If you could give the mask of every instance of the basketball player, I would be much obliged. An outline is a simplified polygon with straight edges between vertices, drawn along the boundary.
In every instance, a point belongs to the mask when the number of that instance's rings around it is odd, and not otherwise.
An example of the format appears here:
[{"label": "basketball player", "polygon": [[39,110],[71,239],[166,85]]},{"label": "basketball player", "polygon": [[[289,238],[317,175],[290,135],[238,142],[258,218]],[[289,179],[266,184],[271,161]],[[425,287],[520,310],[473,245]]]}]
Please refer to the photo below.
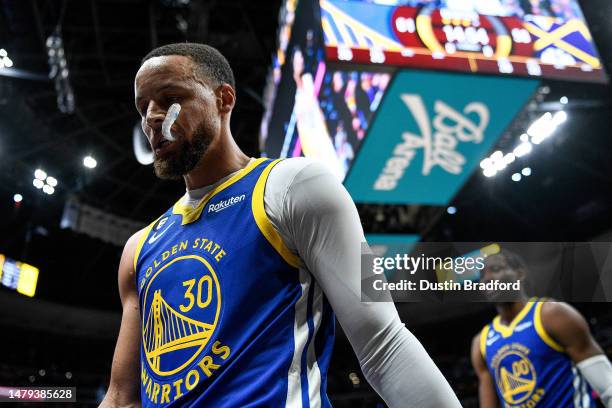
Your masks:
[{"label": "basketball player", "polygon": [[[528,299],[522,291],[515,302],[496,302],[498,316],[475,337],[472,343],[471,360],[479,380],[479,399],[481,408],[503,407],[556,408],[575,407],[586,408],[595,407],[591,394],[591,386],[599,395],[606,408],[612,408],[612,366],[591,335],[585,319],[572,307],[566,303],[548,301],[534,298]],[[505,249],[498,254],[487,257],[482,273],[483,281],[499,280],[505,282],[516,282],[525,276],[526,268],[519,256]]]},{"label": "basketball player", "polygon": [[[164,406],[197,407],[330,407],[326,393],[327,373],[334,336],[334,323],[336,315],[353,347],[367,380],[391,407],[456,407],[461,406],[447,382],[416,338],[403,326],[392,303],[360,303],[360,246],[364,236],[355,206],[337,178],[323,165],[302,157],[280,161],[248,158],[237,146],[230,132],[230,116],[236,102],[234,78],[227,60],[215,49],[205,45],[184,43],[158,47],[144,58],[135,79],[136,106],[142,117],[142,126],[155,153],[154,170],[161,179],[184,179],[187,192],[167,212],[127,241],[119,267],[119,288],[124,311],[112,366],[111,383],[101,407]],[[171,130],[173,142],[164,138],[162,128],[167,112],[174,103],[182,108]]]}]

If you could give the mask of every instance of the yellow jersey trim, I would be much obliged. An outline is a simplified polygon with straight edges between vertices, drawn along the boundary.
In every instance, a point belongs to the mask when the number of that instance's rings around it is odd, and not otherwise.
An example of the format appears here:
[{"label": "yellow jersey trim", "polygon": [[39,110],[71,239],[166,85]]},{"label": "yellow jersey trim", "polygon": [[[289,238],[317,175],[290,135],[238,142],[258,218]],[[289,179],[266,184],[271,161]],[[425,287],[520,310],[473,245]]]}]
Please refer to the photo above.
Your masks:
[{"label": "yellow jersey trim", "polygon": [[182,225],[190,224],[199,219],[203,210],[206,205],[215,195],[241,179],[248,174],[267,158],[260,158],[252,161],[245,167],[237,172],[236,174],[221,184],[204,195],[196,207],[181,204],[182,197],[173,205],[173,214],[182,215]]},{"label": "yellow jersey trim", "polygon": [[483,359],[486,359],[486,341],[490,328],[491,327],[487,324],[482,330],[480,334],[480,349]]},{"label": "yellow jersey trim", "polygon": [[552,338],[546,331],[543,326],[541,316],[541,310],[543,305],[546,301],[539,301],[536,306],[534,318],[534,324],[536,331],[542,340],[549,346],[555,350],[559,352],[564,352],[564,348],[558,343],[554,340]]},{"label": "yellow jersey trim", "polygon": [[264,204],[264,195],[265,187],[269,174],[272,169],[281,159],[277,159],[268,165],[261,174],[255,186],[252,196],[252,210],[255,221],[258,227],[264,236],[268,241],[287,263],[295,268],[299,268],[300,264],[299,258],[289,250],[279,234],[271,223],[265,211]]},{"label": "yellow jersey trim", "polygon": [[524,307],[515,317],[510,324],[507,326],[501,323],[500,316],[496,316],[493,320],[493,325],[494,329],[500,333],[504,338],[510,337],[513,333],[515,328],[519,323],[531,309],[535,301],[535,298],[531,298]]},{"label": "yellow jersey trim", "polygon": [[133,265],[135,274],[137,271],[136,269],[138,258],[146,240],[151,230],[154,225],[161,217],[158,217],[157,219],[150,224],[144,229],[142,234],[138,241],[134,254]]}]

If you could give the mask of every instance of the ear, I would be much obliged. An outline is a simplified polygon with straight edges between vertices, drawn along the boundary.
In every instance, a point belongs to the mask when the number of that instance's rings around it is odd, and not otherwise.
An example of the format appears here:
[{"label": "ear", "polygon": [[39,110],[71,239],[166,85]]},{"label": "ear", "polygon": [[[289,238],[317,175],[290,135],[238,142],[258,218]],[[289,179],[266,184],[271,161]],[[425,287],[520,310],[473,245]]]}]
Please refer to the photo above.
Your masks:
[{"label": "ear", "polygon": [[226,114],[230,113],[232,111],[236,101],[236,95],[235,91],[231,85],[225,83],[216,88],[215,92],[217,99],[217,105],[220,112]]}]

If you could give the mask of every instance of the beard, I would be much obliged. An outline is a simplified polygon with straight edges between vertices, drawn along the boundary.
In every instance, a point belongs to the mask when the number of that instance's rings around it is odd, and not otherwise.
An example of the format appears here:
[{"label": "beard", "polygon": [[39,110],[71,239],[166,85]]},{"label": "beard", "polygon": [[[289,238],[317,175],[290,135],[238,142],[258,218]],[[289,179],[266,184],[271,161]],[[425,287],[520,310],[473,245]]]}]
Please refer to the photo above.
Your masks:
[{"label": "beard", "polygon": [[157,177],[164,180],[178,180],[184,175],[188,173],[196,167],[208,149],[212,138],[203,123],[195,131],[191,141],[184,138],[180,139],[173,143],[180,143],[178,151],[171,154],[164,158],[155,157],[154,162],[154,170]]}]

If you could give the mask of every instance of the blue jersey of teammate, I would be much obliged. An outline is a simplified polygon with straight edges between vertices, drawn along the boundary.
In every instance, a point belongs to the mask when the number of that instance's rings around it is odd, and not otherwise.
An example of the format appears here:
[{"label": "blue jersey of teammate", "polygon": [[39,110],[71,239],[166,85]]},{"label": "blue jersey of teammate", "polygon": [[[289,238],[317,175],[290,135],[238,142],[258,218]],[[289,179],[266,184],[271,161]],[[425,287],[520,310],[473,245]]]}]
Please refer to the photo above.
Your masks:
[{"label": "blue jersey of teammate", "polygon": [[142,319],[141,364],[141,398],[143,407],[180,406],[233,407],[330,406],[326,393],[326,376],[333,340],[335,316],[320,289],[306,270],[299,268],[299,259],[289,251],[268,219],[264,207],[264,190],[268,174],[276,162],[259,158],[208,193],[195,208],[178,203],[147,228],[136,250],[135,267]]},{"label": "blue jersey of teammate", "polygon": [[563,349],[545,330],[541,321],[541,308],[545,301],[533,298],[529,301],[509,326],[501,324],[499,315],[481,331],[480,349],[495,382],[497,393],[503,407],[514,408],[558,408],[563,407],[594,408],[595,404],[590,395],[591,389]]}]

